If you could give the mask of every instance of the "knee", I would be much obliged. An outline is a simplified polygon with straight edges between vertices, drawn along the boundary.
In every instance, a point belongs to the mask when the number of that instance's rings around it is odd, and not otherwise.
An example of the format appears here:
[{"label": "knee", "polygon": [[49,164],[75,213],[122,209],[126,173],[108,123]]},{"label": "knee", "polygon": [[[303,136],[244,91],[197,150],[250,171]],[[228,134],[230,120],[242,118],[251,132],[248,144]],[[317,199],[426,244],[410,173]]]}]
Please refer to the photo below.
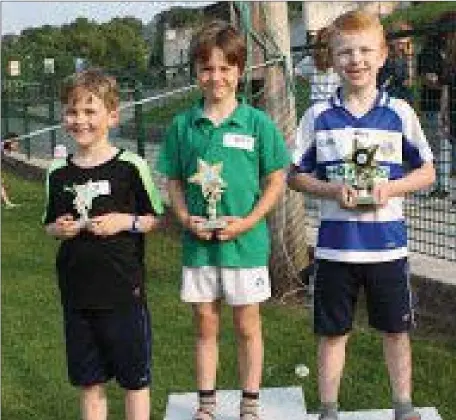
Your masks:
[{"label": "knee", "polygon": [[219,319],[218,315],[212,313],[204,312],[198,312],[196,315],[197,330],[198,338],[205,340],[213,340],[217,339],[218,334],[219,330]]},{"label": "knee", "polygon": [[95,401],[102,400],[106,398],[105,390],[104,385],[100,384],[96,384],[92,385],[84,386],[82,388],[82,392],[83,396],[86,400]]},{"label": "knee", "polygon": [[326,336],[322,336],[320,339],[320,345],[324,347],[329,348],[341,346],[345,346],[348,340],[349,336],[348,332],[347,334],[340,335]]},{"label": "knee", "polygon": [[250,317],[248,318],[239,318],[235,320],[235,329],[237,337],[242,340],[249,340],[257,337],[261,337],[261,323],[259,317]]}]

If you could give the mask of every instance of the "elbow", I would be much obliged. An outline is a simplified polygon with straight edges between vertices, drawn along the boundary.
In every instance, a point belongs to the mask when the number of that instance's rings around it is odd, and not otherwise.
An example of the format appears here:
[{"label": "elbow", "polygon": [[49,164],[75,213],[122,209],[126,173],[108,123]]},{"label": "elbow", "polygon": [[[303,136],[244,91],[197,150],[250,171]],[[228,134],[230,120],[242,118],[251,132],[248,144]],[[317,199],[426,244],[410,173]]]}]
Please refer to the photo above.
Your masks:
[{"label": "elbow", "polygon": [[296,177],[288,177],[287,180],[287,184],[288,188],[294,191],[299,191],[296,179]]},{"label": "elbow", "polygon": [[436,180],[436,172],[434,168],[433,168],[431,173],[430,178],[431,179],[430,184],[433,184]]},{"label": "elbow", "polygon": [[286,175],[286,186],[290,189],[295,191],[299,191],[297,177],[298,173],[295,166],[291,166],[288,171]]},{"label": "elbow", "polygon": [[428,174],[428,186],[433,184],[436,180],[436,171],[434,165],[432,165],[429,167]]}]

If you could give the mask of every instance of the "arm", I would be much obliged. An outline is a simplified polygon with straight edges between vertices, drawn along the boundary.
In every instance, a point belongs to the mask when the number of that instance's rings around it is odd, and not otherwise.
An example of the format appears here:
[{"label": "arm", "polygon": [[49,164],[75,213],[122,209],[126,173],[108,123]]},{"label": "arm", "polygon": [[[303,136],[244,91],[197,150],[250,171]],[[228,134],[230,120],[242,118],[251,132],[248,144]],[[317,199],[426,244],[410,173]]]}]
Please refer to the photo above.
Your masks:
[{"label": "arm", "polygon": [[185,199],[182,181],[178,179],[168,179],[167,184],[167,188],[172,208],[178,220],[182,226],[190,231],[202,240],[208,240],[212,238],[212,232],[202,230],[200,224],[207,219],[199,216],[193,216],[189,214]]},{"label": "arm", "polygon": [[50,223],[45,226],[45,230],[47,234],[58,239],[69,239],[76,236],[80,232],[81,228],[80,224],[75,220],[72,215],[68,213],[57,218],[54,222]]},{"label": "arm", "polygon": [[403,178],[379,184],[373,188],[373,194],[378,205],[382,206],[386,204],[389,198],[397,197],[401,197],[407,194],[427,187],[435,181],[435,170],[432,162],[426,162],[420,167],[413,170],[404,177]]},{"label": "arm", "polygon": [[249,215],[245,219],[250,229],[259,221],[265,217],[274,207],[283,193],[285,188],[285,170],[281,169],[273,172],[266,176],[265,181],[265,187],[262,196]]},{"label": "arm", "polygon": [[175,179],[169,179],[167,182],[167,188],[172,208],[177,218],[181,225],[185,228],[188,226],[188,222],[190,217],[186,204],[181,180]]},{"label": "arm", "polygon": [[135,216],[134,214],[124,213],[109,213],[94,217],[89,221],[88,230],[98,236],[109,236],[114,235],[123,231],[132,231],[134,219],[137,218],[135,225],[136,232],[141,233],[146,233],[157,227],[159,223],[159,219],[152,214],[147,214],[139,216]]},{"label": "arm", "polygon": [[317,197],[337,201],[342,208],[348,209],[356,207],[356,190],[347,185],[319,180],[310,174],[304,173],[299,173],[293,168],[288,180],[289,187],[294,190],[300,192],[306,192]]},{"label": "arm", "polygon": [[[131,231],[135,215],[124,213],[109,213],[104,215],[92,218],[89,223],[87,229],[96,235],[101,236],[108,236],[116,234],[122,231]],[[57,218],[56,221],[45,226],[46,233],[58,239],[68,239],[77,235],[82,229],[80,224],[70,213]],[[139,216],[136,225],[137,231],[141,233],[147,233],[158,225],[159,222],[157,218],[151,214]]]},{"label": "arm", "polygon": [[265,185],[262,196],[249,214],[244,218],[228,216],[224,218],[228,223],[227,227],[217,233],[217,238],[223,241],[230,240],[242,233],[251,229],[263,218],[270,212],[277,202],[284,190],[285,184],[285,171],[281,169],[268,174],[265,178]]}]

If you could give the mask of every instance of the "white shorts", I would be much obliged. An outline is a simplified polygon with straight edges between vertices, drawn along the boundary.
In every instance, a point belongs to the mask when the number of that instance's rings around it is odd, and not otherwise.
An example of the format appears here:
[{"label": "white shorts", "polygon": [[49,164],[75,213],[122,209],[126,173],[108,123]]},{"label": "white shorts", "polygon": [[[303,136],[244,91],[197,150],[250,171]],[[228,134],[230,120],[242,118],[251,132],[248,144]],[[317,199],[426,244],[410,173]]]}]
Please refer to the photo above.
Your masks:
[{"label": "white shorts", "polygon": [[215,301],[223,297],[228,304],[234,306],[253,304],[262,302],[268,299],[271,295],[270,277],[267,266],[244,268],[226,268],[209,266],[199,267],[184,267],[182,271],[182,277],[181,298],[184,302],[195,303],[203,303]]}]

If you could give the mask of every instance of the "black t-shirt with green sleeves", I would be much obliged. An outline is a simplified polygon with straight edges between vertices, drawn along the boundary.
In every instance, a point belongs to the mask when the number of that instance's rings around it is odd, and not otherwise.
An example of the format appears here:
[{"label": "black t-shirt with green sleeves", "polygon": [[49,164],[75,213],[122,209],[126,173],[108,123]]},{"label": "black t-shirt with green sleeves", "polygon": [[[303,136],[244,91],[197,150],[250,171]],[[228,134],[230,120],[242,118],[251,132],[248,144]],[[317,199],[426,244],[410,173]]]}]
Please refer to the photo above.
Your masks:
[{"label": "black t-shirt with green sleeves", "polygon": [[[251,212],[261,196],[261,180],[276,170],[287,168],[290,163],[290,158],[283,136],[269,117],[263,112],[246,104],[242,100],[232,114],[216,127],[203,113],[203,102],[199,101],[194,107],[175,117],[168,131],[159,156],[158,169],[170,179],[182,180],[184,186],[186,203],[190,214],[207,217],[207,204],[203,197],[200,185],[191,183],[187,180],[198,170],[197,163],[199,158],[210,164],[223,163],[221,176],[227,185],[217,206],[217,215],[245,217]],[[269,237],[266,222],[264,218],[250,230],[229,241],[201,241],[189,232],[184,232],[183,245],[183,266],[205,266],[246,267],[264,266],[268,264],[269,250]]]},{"label": "black t-shirt with green sleeves", "polygon": [[[86,230],[82,230],[76,237],[62,241],[56,259],[59,286],[63,305],[78,309],[108,309],[131,304],[136,300],[145,298],[144,281],[145,274],[144,257],[144,234],[125,231],[106,237],[96,236]],[[43,219],[44,224],[52,223],[60,216],[70,212],[78,220],[79,215],[75,208],[76,190],[92,197],[89,217],[115,212],[141,215],[150,214],[161,214],[163,210],[162,201],[151,177],[147,162],[135,154],[121,149],[111,160],[90,169],[75,166],[70,155],[67,159],[58,159],[52,162],[47,174],[47,202]]]}]

